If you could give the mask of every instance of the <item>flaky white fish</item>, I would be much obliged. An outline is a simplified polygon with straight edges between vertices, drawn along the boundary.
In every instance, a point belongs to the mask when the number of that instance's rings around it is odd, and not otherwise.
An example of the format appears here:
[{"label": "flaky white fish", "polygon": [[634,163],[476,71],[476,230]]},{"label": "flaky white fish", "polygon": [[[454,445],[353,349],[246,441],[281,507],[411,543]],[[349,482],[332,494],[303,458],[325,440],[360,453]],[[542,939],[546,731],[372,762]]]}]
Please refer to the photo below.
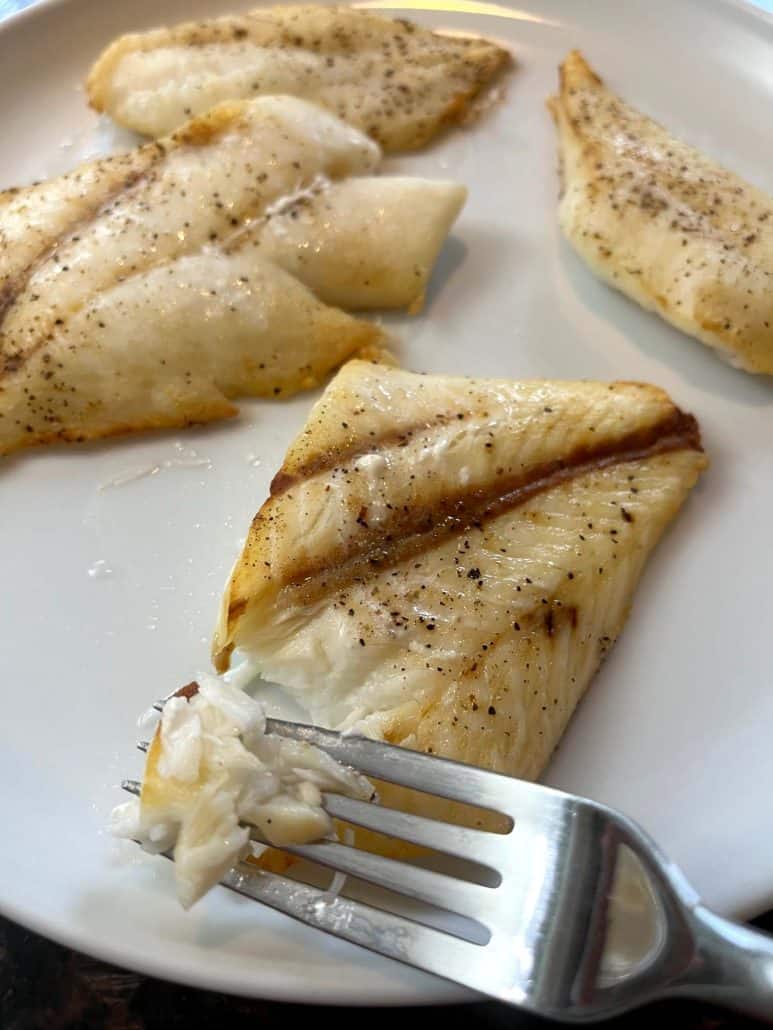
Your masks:
[{"label": "flaky white fish", "polygon": [[321,108],[293,97],[266,97],[221,106],[170,137],[121,156],[86,165],[58,180],[0,195],[0,454],[47,441],[91,439],[124,432],[202,422],[236,414],[235,398],[246,395],[282,396],[318,384],[328,371],[355,352],[381,344],[382,330],[328,305],[340,303],[353,308],[419,306],[436,256],[466,196],[462,186],[409,179],[378,180],[369,175],[381,159],[378,145]]},{"label": "flaky white fish", "polygon": [[257,829],[262,839],[278,847],[305,843],[333,835],[333,823],[323,806],[323,790],[369,800],[374,790],[366,779],[306,742],[290,740],[269,734],[262,706],[230,683],[206,675],[178,691],[165,705],[163,714],[148,750],[139,796],[113,810],[111,828],[116,835],[139,841],[150,853],[172,852],[179,899],[188,908],[242,860],[279,870],[285,866],[280,855],[250,841],[251,828]]},{"label": "flaky white fish", "polygon": [[152,136],[168,134],[187,119],[224,100],[270,94],[291,94],[315,101],[375,138],[387,150],[415,149],[429,140],[445,125],[468,115],[472,101],[510,59],[507,50],[482,39],[443,36],[402,20],[392,20],[371,12],[349,8],[306,5],[260,8],[248,13],[121,36],[102,53],[89,74],[87,88],[91,105],[135,131]]},{"label": "flaky white fish", "polygon": [[749,372],[773,374],[773,199],[692,147],[673,138],[668,131],[611,93],[578,52],[571,53],[561,67],[559,95],[549,102],[557,125],[562,174],[562,192],[558,218],[564,234],[597,275],[673,325],[714,349],[721,358]]},{"label": "flaky white fish", "polygon": [[400,176],[373,177],[365,175],[324,186],[288,203],[281,211],[236,243],[256,251],[291,273],[312,290],[322,301],[351,310],[405,308],[415,312],[421,307],[436,260],[466,198],[466,188],[455,183]]},{"label": "flaky white fish", "polygon": [[[315,407],[273,481],[271,495],[256,515],[225,592],[214,644],[215,664],[223,670],[235,649],[266,679],[280,684],[310,710],[312,721],[527,778],[539,777],[599,664],[622,630],[643,565],[668,523],[674,518],[705,464],[697,424],[656,387],[629,383],[481,380],[426,376],[355,361],[344,366]],[[384,787],[389,802],[457,819],[459,811]]]}]

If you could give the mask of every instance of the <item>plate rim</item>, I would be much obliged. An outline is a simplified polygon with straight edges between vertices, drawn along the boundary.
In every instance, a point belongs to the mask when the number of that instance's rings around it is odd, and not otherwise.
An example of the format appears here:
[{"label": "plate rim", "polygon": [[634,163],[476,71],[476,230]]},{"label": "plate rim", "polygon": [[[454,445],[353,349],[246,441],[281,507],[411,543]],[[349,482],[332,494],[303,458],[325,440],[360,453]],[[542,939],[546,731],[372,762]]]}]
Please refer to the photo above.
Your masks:
[{"label": "plate rim", "polygon": [[[422,1007],[442,1003],[470,1003],[488,999],[441,977],[428,977],[418,990],[403,982],[389,988],[375,1002],[370,989],[349,982],[343,995],[335,982],[306,981],[303,986],[303,996],[299,999],[296,987],[284,976],[270,984],[263,982],[253,990],[238,972],[232,978],[221,969],[209,974],[202,974],[187,967],[185,958],[176,961],[173,950],[163,955],[155,952],[148,958],[136,944],[124,941],[115,944],[101,939],[94,945],[77,928],[70,930],[66,924],[48,923],[46,918],[10,900],[0,898],[0,915],[59,944],[99,960],[152,977],[195,988],[220,992],[240,997],[339,1007],[374,1006],[394,1008],[406,1006]],[[83,0],[34,0],[29,6],[0,18],[0,36],[6,37],[38,20],[44,20],[54,9],[77,5]],[[773,39],[773,11],[764,10],[749,0],[714,0],[714,12],[725,10],[731,17],[743,19],[756,31]],[[255,6],[291,6],[296,0],[253,0]],[[419,0],[414,9],[443,13],[442,5],[422,7]],[[516,0],[498,0],[503,7],[516,7]],[[408,9],[411,5],[398,3],[395,8]],[[353,7],[368,7],[363,3],[352,3]],[[481,13],[474,11],[466,12],[457,10],[453,13]],[[488,11],[490,16],[496,18],[496,11]],[[385,2],[381,10],[391,10]]]},{"label": "plate rim", "polygon": [[[185,964],[154,953],[153,958],[146,958],[141,949],[133,945],[113,945],[108,941],[93,947],[75,932],[69,933],[58,925],[52,930],[41,916],[16,913],[15,905],[0,902],[0,915],[22,927],[71,950],[122,969],[182,986],[244,998],[314,1006],[350,1008],[363,1007],[393,1008],[434,1006],[440,1004],[469,1004],[493,999],[437,975],[427,974],[426,986],[417,991],[404,984],[397,985],[374,1001],[372,989],[349,983],[345,996],[339,993],[339,987],[332,981],[322,986],[319,981],[305,981],[302,998],[298,996],[297,978],[283,978],[273,982],[269,988],[260,987],[259,992],[250,988],[238,973],[232,979],[220,970],[214,974],[195,975]],[[290,916],[286,917],[301,925],[306,925]],[[395,962],[399,960],[382,959],[386,962]]]}]

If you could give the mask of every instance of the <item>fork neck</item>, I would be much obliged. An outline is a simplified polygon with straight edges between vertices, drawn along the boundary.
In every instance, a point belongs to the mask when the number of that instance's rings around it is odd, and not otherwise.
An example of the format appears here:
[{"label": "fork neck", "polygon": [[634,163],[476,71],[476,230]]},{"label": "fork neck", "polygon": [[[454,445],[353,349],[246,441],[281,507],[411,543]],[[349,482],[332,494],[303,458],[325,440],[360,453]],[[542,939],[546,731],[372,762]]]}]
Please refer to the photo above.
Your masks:
[{"label": "fork neck", "polygon": [[773,937],[721,917],[699,904],[690,913],[690,922],[695,944],[694,956],[683,976],[673,984],[671,992],[709,1001],[773,1022]]}]

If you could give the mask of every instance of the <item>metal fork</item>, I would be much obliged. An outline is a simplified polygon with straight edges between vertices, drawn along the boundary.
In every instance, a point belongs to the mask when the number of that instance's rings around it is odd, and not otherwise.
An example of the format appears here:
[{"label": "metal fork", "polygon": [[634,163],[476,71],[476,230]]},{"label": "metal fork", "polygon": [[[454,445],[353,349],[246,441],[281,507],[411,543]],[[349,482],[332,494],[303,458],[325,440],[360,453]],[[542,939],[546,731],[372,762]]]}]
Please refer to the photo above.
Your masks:
[{"label": "metal fork", "polygon": [[[223,885],[316,928],[545,1017],[571,1022],[603,1019],[657,999],[678,996],[704,999],[773,1021],[773,938],[722,918],[706,909],[678,869],[634,822],[610,808],[582,798],[473,767],[365,739],[270,718],[267,731],[315,745],[368,776],[504,814],[513,823],[508,834],[465,828],[333,794],[324,795],[326,808],[333,817],[487,867],[499,885],[490,886],[369,853],[332,841],[285,848],[287,852],[469,919],[481,930],[472,940],[391,912],[244,864],[224,877]],[[124,781],[127,791],[139,792],[137,781]]]}]

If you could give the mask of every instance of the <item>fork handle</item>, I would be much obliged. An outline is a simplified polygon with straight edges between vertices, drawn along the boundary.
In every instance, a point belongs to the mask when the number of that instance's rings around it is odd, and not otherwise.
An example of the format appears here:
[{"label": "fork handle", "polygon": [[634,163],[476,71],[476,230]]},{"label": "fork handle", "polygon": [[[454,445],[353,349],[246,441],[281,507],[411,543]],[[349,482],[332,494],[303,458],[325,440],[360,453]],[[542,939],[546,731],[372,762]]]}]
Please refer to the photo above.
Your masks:
[{"label": "fork handle", "polygon": [[680,992],[728,1007],[769,1022],[773,1022],[773,936],[720,917],[699,904],[692,911],[691,920],[695,943],[695,954],[678,986]]}]

